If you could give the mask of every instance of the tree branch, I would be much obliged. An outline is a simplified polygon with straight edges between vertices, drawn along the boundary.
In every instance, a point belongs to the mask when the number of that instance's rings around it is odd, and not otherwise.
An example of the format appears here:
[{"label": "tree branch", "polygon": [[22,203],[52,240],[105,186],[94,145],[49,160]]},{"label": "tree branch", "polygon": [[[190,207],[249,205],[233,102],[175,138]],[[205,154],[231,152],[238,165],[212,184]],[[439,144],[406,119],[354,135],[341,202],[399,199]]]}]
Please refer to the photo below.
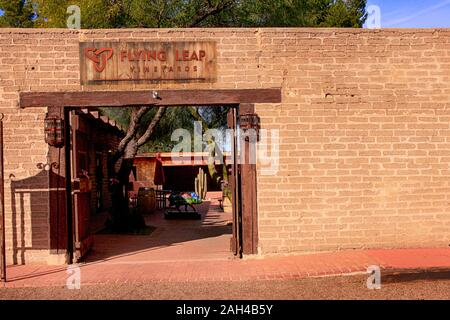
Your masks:
[{"label": "tree branch", "polygon": [[[223,11],[229,7],[234,4],[234,0],[229,0],[231,1],[224,1],[226,2],[216,4],[213,8],[210,7],[203,12],[197,15],[197,17],[194,17],[194,21],[187,26],[188,27],[195,27],[199,25],[199,24],[210,16],[216,15],[217,14]],[[209,0],[208,2],[211,7],[211,3]]]},{"label": "tree branch", "polygon": [[136,135],[139,126],[138,125],[142,119],[145,114],[150,110],[150,107],[140,107],[138,108],[132,108],[132,112],[130,118],[130,123],[125,136],[120,142],[114,157],[116,161],[117,161],[124,152],[128,144]]},{"label": "tree branch", "polygon": [[147,142],[148,142],[156,126],[161,119],[164,114],[166,110],[166,107],[159,106],[157,111],[148,127],[147,128],[144,134],[139,138],[137,142],[137,146],[138,148],[145,144]]},{"label": "tree branch", "polygon": [[197,107],[188,107],[188,110],[193,118],[197,121],[200,121],[202,125],[202,130],[203,134],[208,128],[209,130],[209,125],[205,120],[200,114]]}]

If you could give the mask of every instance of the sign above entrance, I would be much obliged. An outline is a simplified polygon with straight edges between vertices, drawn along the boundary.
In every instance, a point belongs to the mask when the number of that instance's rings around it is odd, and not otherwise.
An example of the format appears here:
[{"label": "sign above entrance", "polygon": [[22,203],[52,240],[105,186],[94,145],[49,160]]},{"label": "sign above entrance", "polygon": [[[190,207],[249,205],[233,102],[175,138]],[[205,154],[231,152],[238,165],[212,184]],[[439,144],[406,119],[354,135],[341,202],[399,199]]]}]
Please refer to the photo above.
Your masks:
[{"label": "sign above entrance", "polygon": [[182,82],[216,82],[216,42],[80,42],[80,80],[82,85],[108,84],[137,83]]}]

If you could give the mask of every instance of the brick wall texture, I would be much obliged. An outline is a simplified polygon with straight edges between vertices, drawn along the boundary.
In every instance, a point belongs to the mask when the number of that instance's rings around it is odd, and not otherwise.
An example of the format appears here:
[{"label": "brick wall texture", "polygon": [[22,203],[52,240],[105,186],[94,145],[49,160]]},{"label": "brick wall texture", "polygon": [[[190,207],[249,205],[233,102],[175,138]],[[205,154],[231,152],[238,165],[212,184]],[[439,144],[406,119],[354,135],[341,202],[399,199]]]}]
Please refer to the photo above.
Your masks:
[{"label": "brick wall texture", "polygon": [[[19,110],[18,105],[18,92],[39,91],[89,90],[164,88],[282,88],[282,104],[257,104],[256,108],[265,129],[278,129],[280,133],[280,149],[279,172],[274,176],[265,176],[258,165],[259,250],[263,254],[336,250],[356,248],[448,246],[450,242],[450,87],[450,29],[361,30],[339,29],[203,29],[89,30],[73,31],[60,29],[46,30],[0,29],[0,111],[4,113],[6,197],[8,248],[21,241],[25,243],[27,259],[41,256],[47,240],[45,195],[40,194],[45,188],[46,176],[35,165],[46,160],[48,150],[43,139],[43,124],[46,108]],[[82,87],[79,82],[79,41],[158,40],[217,40],[218,61],[217,82],[210,84],[152,84]],[[30,193],[12,196],[11,183],[21,181],[25,184],[30,181],[44,183],[34,203],[30,202]]]}]

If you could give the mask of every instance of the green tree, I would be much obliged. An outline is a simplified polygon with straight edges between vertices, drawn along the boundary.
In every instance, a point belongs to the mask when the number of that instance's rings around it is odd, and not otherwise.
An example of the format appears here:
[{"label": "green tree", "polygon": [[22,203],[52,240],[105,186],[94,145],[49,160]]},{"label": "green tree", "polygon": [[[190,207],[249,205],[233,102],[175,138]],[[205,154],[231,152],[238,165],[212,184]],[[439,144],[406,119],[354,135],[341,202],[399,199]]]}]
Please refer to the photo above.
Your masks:
[{"label": "green tree", "polygon": [[330,27],[346,27],[355,28],[362,27],[362,25],[365,21],[367,17],[366,8],[366,1],[354,0],[336,0],[333,4],[327,11],[323,21],[319,26]]},{"label": "green tree", "polygon": [[0,0],[0,7],[5,13],[0,19],[1,26],[16,27],[66,27],[66,22],[68,15],[66,11],[69,5],[77,5],[81,8],[82,28],[142,28],[199,27],[356,27],[362,27],[366,19],[366,0],[214,0],[155,0],[151,1],[135,0]]},{"label": "green tree", "polygon": [[268,27],[352,27],[357,28],[362,27],[366,19],[366,10],[367,0],[264,0],[250,0],[244,1],[240,8],[241,11],[239,16],[237,26],[250,26],[257,27],[261,26]]},{"label": "green tree", "polygon": [[148,28],[197,27],[361,27],[365,21],[366,0],[155,0],[151,1],[133,0],[34,0],[38,14],[36,25],[42,27],[65,27],[67,17],[66,8],[73,4],[80,6],[82,28],[137,28],[144,27]]},{"label": "green tree", "polygon": [[0,7],[4,12],[2,16],[0,16],[0,27],[26,28],[33,27],[34,25],[35,12],[31,1],[17,0],[0,0]]},{"label": "green tree", "polygon": [[66,23],[66,16],[65,9],[70,4],[77,5],[80,7],[82,15],[82,28],[133,28],[148,27],[155,28],[209,26],[208,22],[212,17],[220,15],[236,6],[240,1],[236,0],[155,0],[151,1],[133,0],[76,0],[72,1],[60,0],[35,0],[38,10],[38,25],[42,27],[65,27]]}]

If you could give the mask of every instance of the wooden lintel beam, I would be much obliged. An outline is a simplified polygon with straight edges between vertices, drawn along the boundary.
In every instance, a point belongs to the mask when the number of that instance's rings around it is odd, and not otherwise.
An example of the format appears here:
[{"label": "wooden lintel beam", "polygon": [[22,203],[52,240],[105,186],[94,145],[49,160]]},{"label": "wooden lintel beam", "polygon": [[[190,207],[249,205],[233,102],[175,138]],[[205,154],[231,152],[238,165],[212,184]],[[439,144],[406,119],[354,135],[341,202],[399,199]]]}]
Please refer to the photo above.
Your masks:
[{"label": "wooden lintel beam", "polygon": [[[20,108],[35,107],[52,107],[56,106],[89,108],[96,107],[116,107],[146,105],[165,106],[208,105],[216,105],[250,103],[281,103],[281,88],[274,89],[240,89],[174,90],[106,91],[88,91],[66,92],[24,92],[20,93]],[[157,92],[158,97],[156,99],[153,91]]]}]

